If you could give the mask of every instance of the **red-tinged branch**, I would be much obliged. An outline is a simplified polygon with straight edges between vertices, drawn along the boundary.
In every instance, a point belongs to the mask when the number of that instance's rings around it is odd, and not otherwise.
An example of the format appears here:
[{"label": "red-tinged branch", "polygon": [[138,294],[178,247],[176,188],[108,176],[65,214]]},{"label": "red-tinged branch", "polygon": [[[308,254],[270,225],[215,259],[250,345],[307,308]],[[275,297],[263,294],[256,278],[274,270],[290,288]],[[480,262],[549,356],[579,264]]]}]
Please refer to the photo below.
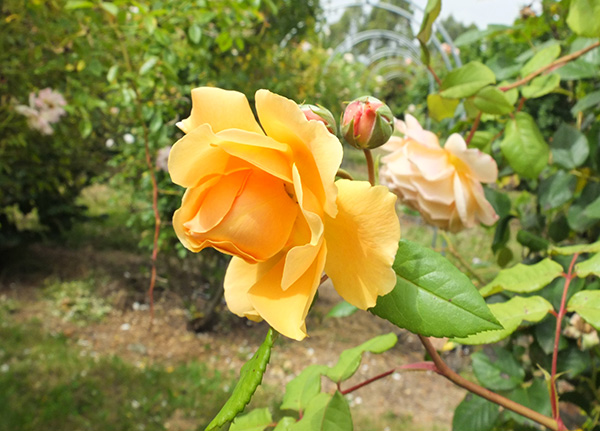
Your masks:
[{"label": "red-tinged branch", "polygon": [[465,141],[468,146],[473,137],[479,125],[482,114],[482,113],[483,112],[479,111],[475,119],[472,127],[469,134],[465,140]]},{"label": "red-tinged branch", "polygon": [[371,185],[374,186],[375,184],[375,176],[374,163],[371,150],[367,149],[363,149],[364,152],[367,164],[368,172],[368,178]]},{"label": "red-tinged branch", "polygon": [[563,430],[566,429],[560,417],[560,411],[558,403],[558,396],[556,383],[557,367],[557,362],[560,338],[562,327],[562,321],[566,313],[566,300],[571,281],[574,277],[573,268],[578,257],[578,253],[575,253],[570,264],[567,274],[563,274],[565,281],[561,302],[556,318],[556,325],[555,336],[552,360],[550,393],[553,418],[559,423],[559,430]]},{"label": "red-tinged branch", "polygon": [[445,363],[427,337],[419,335],[420,340],[432,359],[437,369],[437,373],[459,386],[464,388],[473,393],[492,402],[534,421],[554,431],[560,431],[559,425],[556,420],[546,416],[480,386],[462,377],[455,372]]},{"label": "red-tinged branch", "polygon": [[442,82],[431,66],[432,65],[427,65],[427,68],[437,83],[440,87],[442,86]]},{"label": "red-tinged branch", "polygon": [[559,58],[553,62],[529,74],[523,78],[508,85],[498,88],[502,91],[507,91],[525,84],[532,80],[532,79],[545,72],[551,70],[555,70],[563,66],[569,62],[575,59],[600,46],[600,40],[586,47],[573,53]]}]

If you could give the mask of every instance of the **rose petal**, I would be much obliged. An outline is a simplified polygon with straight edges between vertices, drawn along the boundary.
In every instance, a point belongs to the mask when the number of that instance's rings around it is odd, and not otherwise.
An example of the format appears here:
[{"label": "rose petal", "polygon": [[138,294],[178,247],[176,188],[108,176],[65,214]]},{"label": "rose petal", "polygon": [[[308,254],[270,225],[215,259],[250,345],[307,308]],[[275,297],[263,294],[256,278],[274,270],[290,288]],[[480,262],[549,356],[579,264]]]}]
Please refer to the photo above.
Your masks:
[{"label": "rose petal", "polygon": [[256,94],[256,107],[259,119],[267,135],[279,142],[284,142],[291,146],[293,153],[293,159],[303,179],[304,185],[312,191],[329,215],[335,216],[336,210],[335,202],[337,190],[334,184],[335,176],[342,160],[342,146],[336,137],[328,132],[324,124],[317,122],[309,122],[296,103],[290,100],[272,93],[266,90],[259,90]]},{"label": "rose petal", "polygon": [[178,125],[185,133],[189,133],[197,127],[205,123],[210,125],[214,133],[220,132],[219,131],[232,128],[245,130],[260,134],[264,133],[256,121],[245,95],[239,92],[224,90],[219,88],[205,87],[192,89],[192,108],[190,116],[186,119],[181,121]]},{"label": "rose petal", "polygon": [[396,285],[396,276],[392,268],[400,237],[400,227],[395,208],[396,197],[383,186],[372,187],[367,182],[340,180],[336,182],[338,189],[338,214],[335,218],[325,217],[325,236],[328,252],[325,270],[339,294],[348,302],[360,308],[364,309],[375,306],[377,296],[389,293]]},{"label": "rose petal", "polygon": [[225,275],[224,282],[224,295],[227,305],[231,312],[241,317],[245,317],[255,321],[260,321],[261,318],[252,305],[247,291],[257,282],[258,274],[259,264],[247,264],[244,260],[237,257],[233,257],[230,262]]}]

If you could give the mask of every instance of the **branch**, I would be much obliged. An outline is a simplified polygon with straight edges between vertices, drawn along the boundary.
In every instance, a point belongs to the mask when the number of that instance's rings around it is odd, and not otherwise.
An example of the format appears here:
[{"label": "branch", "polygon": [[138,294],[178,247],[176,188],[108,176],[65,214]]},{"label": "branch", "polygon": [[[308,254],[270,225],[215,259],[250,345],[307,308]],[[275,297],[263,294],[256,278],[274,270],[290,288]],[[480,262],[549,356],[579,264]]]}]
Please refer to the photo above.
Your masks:
[{"label": "branch", "polygon": [[419,335],[421,341],[427,352],[431,357],[437,369],[438,373],[457,385],[464,388],[477,395],[523,416],[536,422],[554,431],[559,431],[559,425],[555,420],[539,413],[522,405],[493,392],[466,379],[454,372],[442,359],[427,337]]},{"label": "branch", "polygon": [[589,46],[573,53],[559,58],[551,63],[529,74],[525,77],[513,83],[503,87],[498,88],[505,92],[522,85],[527,83],[534,78],[541,74],[550,69],[554,70],[563,66],[567,63],[583,55],[599,46],[600,46],[600,41],[597,41]]},{"label": "branch", "polygon": [[429,72],[430,72],[440,88],[442,86],[442,82],[431,66],[432,65],[427,65],[427,68]]},{"label": "branch", "polygon": [[469,134],[465,141],[468,146],[473,137],[479,125],[482,114],[482,111],[479,111],[475,119]]}]

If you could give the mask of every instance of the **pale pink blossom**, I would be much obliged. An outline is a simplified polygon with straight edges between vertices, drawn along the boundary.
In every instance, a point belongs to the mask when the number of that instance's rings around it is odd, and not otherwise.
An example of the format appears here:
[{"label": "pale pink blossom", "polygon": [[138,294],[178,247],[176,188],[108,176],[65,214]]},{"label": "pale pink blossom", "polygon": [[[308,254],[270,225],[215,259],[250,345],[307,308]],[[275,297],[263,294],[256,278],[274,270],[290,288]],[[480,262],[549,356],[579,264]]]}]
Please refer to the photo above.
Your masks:
[{"label": "pale pink blossom", "polygon": [[38,93],[32,92],[29,95],[29,105],[18,105],[14,107],[16,111],[27,118],[28,125],[31,129],[38,130],[41,134],[49,135],[54,132],[50,124],[57,123],[66,112],[62,107],[66,105],[66,101],[60,93],[49,88],[45,88]]},{"label": "pale pink blossom", "polygon": [[155,163],[157,168],[157,169],[162,170],[166,172],[168,172],[168,160],[170,152],[172,147],[171,146],[167,146],[158,150]]},{"label": "pale pink blossom", "polygon": [[447,140],[445,146],[441,147],[437,136],[433,133],[423,129],[416,119],[407,113],[404,121],[397,120],[396,127],[405,137],[394,136],[382,148],[390,152],[381,161],[380,181],[401,198],[404,203],[420,212],[426,221],[430,224],[454,233],[479,223],[492,225],[498,218],[491,204],[486,200],[481,183],[493,183],[497,180],[498,171],[496,163],[492,157],[476,149],[469,149],[461,135],[453,133]]}]

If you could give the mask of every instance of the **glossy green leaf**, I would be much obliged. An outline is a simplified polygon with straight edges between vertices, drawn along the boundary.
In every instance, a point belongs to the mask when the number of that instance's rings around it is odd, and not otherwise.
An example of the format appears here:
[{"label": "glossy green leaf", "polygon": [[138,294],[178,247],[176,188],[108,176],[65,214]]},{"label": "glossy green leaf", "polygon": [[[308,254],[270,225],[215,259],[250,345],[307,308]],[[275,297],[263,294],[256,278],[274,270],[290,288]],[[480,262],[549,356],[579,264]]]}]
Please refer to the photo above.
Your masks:
[{"label": "glossy green leaf", "polygon": [[510,215],[511,205],[511,201],[508,195],[495,189],[488,187],[484,187],[484,194],[486,199],[492,206],[499,217],[504,217]]},{"label": "glossy green leaf", "polygon": [[600,277],[600,253],[597,253],[590,258],[586,260],[575,265],[575,271],[578,277],[584,278],[590,275],[595,275]]},{"label": "glossy green leaf", "polygon": [[473,102],[478,109],[485,113],[496,115],[508,114],[514,110],[514,108],[504,93],[494,86],[486,86],[479,91],[474,97]]},{"label": "glossy green leaf", "polygon": [[472,345],[495,343],[507,337],[511,334],[525,321],[535,323],[543,319],[553,308],[551,304],[545,299],[539,296],[534,296],[526,297],[516,296],[506,302],[490,304],[489,308],[505,329],[487,331],[462,338],[455,338],[455,341],[462,344],[474,344]]},{"label": "glossy green leaf", "polygon": [[349,406],[343,395],[336,391],[334,395],[321,393],[312,400],[304,412],[302,419],[297,422],[290,427],[290,431],[353,431],[353,425]]},{"label": "glossy green leaf", "polygon": [[560,46],[557,42],[544,48],[537,52],[521,69],[521,75],[524,77],[537,70],[551,63],[560,56]]},{"label": "glossy green leaf", "polygon": [[459,103],[459,99],[448,99],[443,97],[438,94],[431,94],[427,96],[427,103],[429,115],[436,121],[441,121],[446,118],[452,118],[457,107]]},{"label": "glossy green leaf", "polygon": [[253,410],[247,414],[235,418],[228,431],[264,431],[272,422],[272,417],[268,408],[261,408]]},{"label": "glossy green leaf", "polygon": [[116,16],[117,15],[119,11],[118,6],[111,2],[102,2],[100,5],[102,9],[103,9],[110,14],[114,16]]},{"label": "glossy green leaf", "polygon": [[539,76],[535,78],[526,86],[521,89],[522,96],[528,99],[538,98],[546,95],[550,93],[556,89],[560,84],[560,75],[555,73],[552,74]]},{"label": "glossy green leaf", "polygon": [[484,87],[491,84],[495,84],[496,78],[492,70],[480,62],[474,61],[449,72],[442,82],[440,96],[447,98],[460,98],[473,96]]},{"label": "glossy green leaf", "polygon": [[86,8],[91,8],[95,7],[95,3],[90,1],[78,0],[69,0],[65,5],[65,9],[68,10],[72,10]]},{"label": "glossy green leaf", "polygon": [[576,60],[572,61],[561,67],[556,72],[561,76],[561,80],[567,80],[571,81],[576,80],[592,78],[596,78],[600,75],[600,71],[597,65],[588,62],[580,58]]},{"label": "glossy green leaf", "polygon": [[587,322],[597,330],[600,330],[600,290],[584,290],[576,293],[568,302],[567,309],[570,312],[576,312]]},{"label": "glossy green leaf", "polygon": [[553,157],[553,163],[567,169],[573,169],[580,166],[585,162],[589,155],[590,150],[588,141],[585,135],[576,128],[565,123],[562,123],[554,135],[550,145]]},{"label": "glossy green leaf", "polygon": [[286,389],[280,409],[288,409],[298,411],[304,410],[308,404],[321,390],[321,375],[325,374],[328,369],[326,366],[316,364],[307,367],[297,376],[286,385]]},{"label": "glossy green leaf", "polygon": [[495,134],[488,131],[476,131],[473,135],[469,145],[470,148],[476,148],[483,152],[487,154],[491,154],[491,149],[492,139],[494,138]]},{"label": "glossy green leaf", "polygon": [[151,57],[143,63],[139,70],[139,75],[143,75],[147,73],[156,65],[158,61],[158,57]]},{"label": "glossy green leaf", "polygon": [[568,255],[572,255],[576,253],[596,253],[600,252],[600,241],[589,244],[581,244],[569,246],[558,247],[554,246],[550,250],[552,254]]},{"label": "glossy green leaf", "polygon": [[368,351],[372,353],[381,353],[390,349],[397,343],[397,336],[393,333],[378,336],[356,347],[346,350],[342,352],[336,365],[326,371],[325,375],[333,381],[337,383],[348,379],[355,373],[359,366],[364,352]]},{"label": "glossy green leaf", "polygon": [[483,299],[468,277],[461,272],[445,258],[432,250],[406,240],[401,240],[393,267],[397,275],[397,283],[393,291],[387,295],[378,298],[377,305],[369,311],[401,327],[422,335],[439,337],[464,336],[482,331],[499,328],[498,323],[487,307]]},{"label": "glossy green leaf", "polygon": [[520,364],[510,352],[502,348],[495,348],[493,354],[494,358],[490,358],[485,352],[476,352],[471,355],[473,372],[480,383],[485,387],[494,391],[503,390],[509,390],[517,387],[523,382],[525,375],[525,371]]},{"label": "glossy green leaf", "polygon": [[260,384],[270,358],[271,350],[276,337],[275,331],[270,328],[264,341],[252,358],[241,368],[240,374],[240,378],[234,389],[232,394],[215,418],[210,422],[204,431],[209,431],[218,429],[235,418],[237,414],[241,412],[250,401],[256,389]]},{"label": "glossy green leaf", "polygon": [[326,317],[336,317],[336,318],[349,316],[355,313],[358,309],[357,307],[345,301],[342,301],[337,304],[327,313]]},{"label": "glossy green leaf", "polygon": [[452,431],[492,431],[500,413],[498,405],[476,395],[468,393],[460,404],[455,408],[452,424]]},{"label": "glossy green leaf", "polygon": [[548,240],[533,233],[522,229],[517,234],[516,238],[519,243],[528,248],[532,251],[536,252],[543,251],[547,250],[550,244]]},{"label": "glossy green leaf", "polygon": [[539,203],[544,211],[546,211],[557,208],[564,204],[573,198],[577,182],[577,178],[563,170],[560,170],[555,174],[541,181],[540,183],[538,195],[539,195]]},{"label": "glossy green leaf", "polygon": [[188,35],[191,41],[196,44],[200,42],[202,34],[201,28],[197,25],[196,24],[192,24],[188,30]]},{"label": "glossy green leaf", "polygon": [[522,112],[515,113],[515,118],[508,120],[503,140],[500,145],[503,154],[515,172],[526,178],[536,178],[547,165],[549,156],[549,149],[535,121],[529,114]]},{"label": "glossy green leaf", "polygon": [[501,292],[504,290],[520,293],[528,293],[537,291],[549,284],[553,280],[561,275],[563,271],[562,266],[548,258],[547,258],[535,264],[531,265],[525,265],[520,263],[508,269],[502,269],[494,279],[480,290],[481,295],[485,297]]},{"label": "glossy green leaf", "polygon": [[593,38],[600,37],[600,14],[600,0],[571,0],[569,11],[567,18],[567,23],[573,32],[581,36]]},{"label": "glossy green leaf", "polygon": [[600,90],[588,94],[579,100],[577,102],[571,109],[572,116],[576,116],[578,112],[587,110],[591,108],[597,107],[600,103]]},{"label": "glossy green leaf", "polygon": [[567,212],[567,220],[570,228],[578,232],[584,232],[588,229],[596,224],[600,221],[600,183],[593,182],[589,182],[584,188],[580,196],[572,203]]}]

